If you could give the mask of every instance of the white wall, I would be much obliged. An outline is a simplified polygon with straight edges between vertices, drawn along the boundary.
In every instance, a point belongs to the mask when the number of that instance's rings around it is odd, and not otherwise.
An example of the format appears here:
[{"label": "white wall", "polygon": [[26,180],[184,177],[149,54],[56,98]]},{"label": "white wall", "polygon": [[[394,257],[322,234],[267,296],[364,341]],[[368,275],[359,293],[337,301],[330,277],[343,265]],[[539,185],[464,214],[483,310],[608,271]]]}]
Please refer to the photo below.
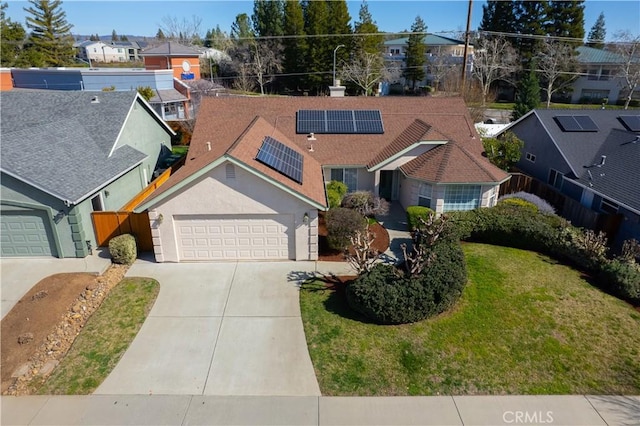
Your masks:
[{"label": "white wall", "polygon": [[[179,262],[173,217],[177,215],[203,215],[226,214],[242,215],[255,214],[293,214],[295,223],[295,232],[293,256],[298,260],[316,260],[318,253],[317,233],[318,221],[317,210],[292,195],[235,165],[235,179],[226,179],[226,162],[219,166],[155,207],[149,214],[156,258],[157,262]],[[309,224],[304,224],[304,213],[309,215]],[[157,219],[160,214],[163,218],[160,224]]]}]

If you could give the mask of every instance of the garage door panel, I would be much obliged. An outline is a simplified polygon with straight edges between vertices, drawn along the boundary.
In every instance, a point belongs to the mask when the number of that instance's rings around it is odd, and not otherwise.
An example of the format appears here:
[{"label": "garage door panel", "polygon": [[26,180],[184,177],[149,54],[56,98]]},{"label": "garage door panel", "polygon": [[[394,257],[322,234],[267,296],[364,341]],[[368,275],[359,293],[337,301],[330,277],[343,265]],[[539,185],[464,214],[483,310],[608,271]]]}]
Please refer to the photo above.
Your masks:
[{"label": "garage door panel", "polygon": [[47,226],[48,217],[44,211],[34,210],[25,211],[7,212],[0,213],[0,241],[2,244],[1,252],[3,256],[52,256],[54,252],[52,245],[53,239],[52,234]]},{"label": "garage door panel", "polygon": [[[174,225],[180,260],[225,260],[229,259],[252,260],[266,260],[289,259],[293,249],[293,215],[271,215],[231,218],[212,215],[203,217],[178,216],[174,218]],[[201,234],[201,229],[205,229],[205,235]]]}]

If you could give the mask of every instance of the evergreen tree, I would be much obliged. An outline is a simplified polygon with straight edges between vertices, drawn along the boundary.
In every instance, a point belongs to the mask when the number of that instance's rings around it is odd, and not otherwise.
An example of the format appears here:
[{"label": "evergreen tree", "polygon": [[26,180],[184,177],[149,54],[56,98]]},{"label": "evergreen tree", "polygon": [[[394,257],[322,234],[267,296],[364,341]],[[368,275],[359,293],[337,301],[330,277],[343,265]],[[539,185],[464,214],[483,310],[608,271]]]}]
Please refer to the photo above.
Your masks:
[{"label": "evergreen tree", "polygon": [[253,13],[251,19],[255,35],[259,37],[280,36],[283,34],[284,4],[282,0],[254,0]]},{"label": "evergreen tree", "polygon": [[121,35],[120,37],[120,41],[127,42],[129,41],[127,36],[125,35]]},{"label": "evergreen tree", "polygon": [[20,23],[12,22],[5,14],[5,10],[8,6],[8,3],[0,4],[0,65],[4,67],[10,67],[15,65],[22,51],[22,47],[25,40],[26,32]]},{"label": "evergreen tree", "polygon": [[205,37],[204,44],[203,42],[204,47],[211,48],[212,46],[212,44],[213,34],[211,30],[207,30]]},{"label": "evergreen tree", "polygon": [[305,71],[306,67],[305,63],[307,55],[308,45],[304,29],[304,16],[302,6],[298,1],[287,1],[285,5],[284,14],[284,35],[293,37],[287,37],[283,39],[284,56],[283,65],[283,72],[286,74],[296,74],[285,77],[287,87],[294,90],[299,89],[305,79],[301,74]]},{"label": "evergreen tree", "polygon": [[601,12],[592,28],[591,29],[588,35],[587,46],[600,49],[604,48],[604,42],[606,37],[605,18],[603,13]]},{"label": "evergreen tree", "polygon": [[584,0],[575,0],[569,1],[551,0],[546,11],[547,15],[547,26],[546,33],[551,36],[573,38],[578,40],[570,42],[574,45],[581,45],[584,37]]},{"label": "evergreen tree", "polygon": [[523,116],[530,111],[538,107],[540,102],[540,87],[538,78],[535,72],[535,61],[532,61],[532,66],[528,73],[519,81],[516,91],[516,100],[512,114],[512,119],[516,120]]},{"label": "evergreen tree", "polygon": [[231,41],[226,33],[220,29],[219,25],[216,25],[216,28],[212,32],[211,47],[225,52],[231,48]]},{"label": "evergreen tree", "polygon": [[426,34],[427,27],[421,17],[417,16],[411,27],[411,33],[408,38],[407,46],[406,50],[405,67],[403,71],[403,76],[407,81],[411,81],[412,89],[415,90],[416,82],[421,82],[425,77],[425,68],[424,70],[425,60],[426,46],[424,43],[424,38]]},{"label": "evergreen tree", "polygon": [[32,30],[30,37],[30,47],[34,52],[34,57],[41,57],[45,65],[52,66],[63,66],[69,63],[75,55],[75,51],[73,45],[74,40],[70,32],[72,25],[66,21],[66,14],[61,8],[62,0],[29,0],[31,6],[23,9],[28,13],[26,20],[27,27]]},{"label": "evergreen tree", "polygon": [[251,19],[246,13],[242,13],[237,15],[234,22],[231,27],[230,37],[239,44],[243,44],[247,41],[254,38],[254,34],[252,28]]},{"label": "evergreen tree", "polygon": [[[312,37],[308,40],[309,46],[305,60],[306,66],[306,72],[310,74],[306,78],[308,87],[317,92],[323,90],[329,86],[332,66],[332,58],[334,46],[329,45],[326,37]],[[329,14],[327,2],[323,0],[306,0],[303,4],[305,25],[305,34],[309,36],[324,35],[329,34]]]},{"label": "evergreen tree", "polygon": [[115,29],[113,30],[112,31],[111,40],[112,42],[116,42],[120,40],[120,39]]},{"label": "evergreen tree", "polygon": [[89,40],[92,41],[99,41],[99,39],[96,35],[92,34],[91,36],[90,34]]},{"label": "evergreen tree", "polygon": [[163,29],[158,29],[158,30],[155,37],[158,40],[163,41],[167,38],[162,30]]},{"label": "evergreen tree", "polygon": [[348,11],[347,5],[345,0],[334,0],[328,2],[328,34],[336,35],[327,39],[328,46],[331,51],[332,60],[333,62],[333,50],[340,45],[345,46],[336,51],[336,66],[338,67],[343,63],[349,59],[353,46],[352,29],[350,25],[351,18]]},{"label": "evergreen tree", "polygon": [[384,39],[383,35],[379,33],[379,29],[370,12],[367,5],[366,0],[363,0],[359,12],[359,19],[354,26],[354,33],[363,35],[354,37],[355,43],[354,49],[357,54],[363,53],[378,54],[382,51]]},{"label": "evergreen tree", "polygon": [[515,2],[512,0],[488,0],[487,2],[483,7],[483,14],[479,29],[481,31],[486,31],[504,33],[516,33],[517,31],[515,11]]},{"label": "evergreen tree", "polygon": [[[547,26],[547,10],[548,2],[542,1],[516,0],[515,4],[516,24],[516,33],[526,35],[536,35],[541,36],[546,35]],[[527,65],[535,54],[539,49],[540,40],[535,38],[526,37],[516,38],[516,48],[523,63]]]}]

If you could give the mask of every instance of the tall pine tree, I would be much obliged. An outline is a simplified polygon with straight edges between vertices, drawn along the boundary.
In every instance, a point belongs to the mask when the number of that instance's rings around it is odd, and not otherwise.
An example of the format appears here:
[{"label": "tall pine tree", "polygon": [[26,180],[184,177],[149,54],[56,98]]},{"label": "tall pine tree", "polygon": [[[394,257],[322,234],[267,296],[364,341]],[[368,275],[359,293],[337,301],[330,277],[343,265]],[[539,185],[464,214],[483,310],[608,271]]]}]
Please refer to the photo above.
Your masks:
[{"label": "tall pine tree", "polygon": [[353,37],[351,37],[352,31],[350,24],[351,18],[348,11],[347,5],[345,0],[334,0],[328,2],[328,11],[329,33],[336,36],[327,38],[328,46],[332,54],[331,58],[333,61],[333,50],[340,45],[345,46],[336,51],[336,62],[338,67],[343,63],[349,59],[353,46]]},{"label": "tall pine tree", "polygon": [[517,29],[515,11],[515,4],[513,0],[488,0],[486,4],[483,7],[483,14],[479,29],[479,30],[484,31],[503,33],[516,33]]},{"label": "tall pine tree", "polygon": [[531,61],[532,67],[519,82],[516,92],[516,100],[512,114],[512,119],[516,120],[523,116],[530,111],[538,107],[540,102],[540,87],[538,78],[535,70],[535,61]]},{"label": "tall pine tree", "polygon": [[26,34],[26,32],[20,23],[14,22],[5,16],[5,10],[9,5],[5,3],[0,5],[0,64],[4,67],[10,67],[15,65],[22,51],[22,48]]},{"label": "tall pine tree", "polygon": [[27,12],[26,23],[28,28],[32,30],[29,40],[30,48],[35,56],[41,57],[45,65],[52,66],[63,66],[71,62],[75,54],[73,46],[74,40],[70,32],[72,25],[67,22],[66,18],[66,14],[61,8],[62,0],[29,0],[30,6],[23,9]]},{"label": "tall pine tree", "polygon": [[329,86],[331,73],[333,48],[328,42],[328,37],[323,37],[330,33],[328,3],[323,0],[306,0],[303,4],[305,25],[305,34],[312,37],[308,38],[309,46],[305,61],[306,65],[307,79],[307,85],[317,93],[324,90]]},{"label": "tall pine tree", "polygon": [[299,1],[286,1],[284,12],[284,35],[283,44],[284,48],[283,73],[288,75],[285,78],[287,88],[294,90],[299,90],[303,84],[304,80],[303,72],[304,73],[308,47],[307,39],[305,38],[304,21],[304,16],[302,6]]},{"label": "tall pine tree", "polygon": [[517,33],[524,35],[516,40],[516,48],[523,63],[526,68],[533,57],[539,49],[540,39],[527,36],[545,36],[547,30],[548,2],[542,1],[516,0],[514,4],[515,5],[516,25]]},{"label": "tall pine tree", "polygon": [[424,42],[424,38],[426,34],[427,27],[421,17],[417,16],[411,27],[411,33],[408,38],[405,59],[405,67],[403,71],[403,76],[406,80],[411,82],[412,89],[415,90],[416,83],[421,82],[425,77],[425,60],[426,46]]},{"label": "tall pine tree", "polygon": [[565,41],[576,46],[581,45],[585,34],[584,29],[584,0],[577,0],[567,1],[553,0],[549,2],[547,10],[547,27],[546,32],[548,36],[572,38],[576,41]]},{"label": "tall pine tree", "polygon": [[587,46],[600,49],[604,48],[604,44],[606,36],[605,20],[604,13],[601,12],[592,28],[591,29],[588,35]]},{"label": "tall pine tree", "polygon": [[363,0],[359,12],[359,19],[354,26],[354,33],[356,33],[354,50],[356,54],[361,53],[367,53],[374,54],[382,52],[384,37],[379,31],[379,29],[370,12],[367,5],[366,0]]}]

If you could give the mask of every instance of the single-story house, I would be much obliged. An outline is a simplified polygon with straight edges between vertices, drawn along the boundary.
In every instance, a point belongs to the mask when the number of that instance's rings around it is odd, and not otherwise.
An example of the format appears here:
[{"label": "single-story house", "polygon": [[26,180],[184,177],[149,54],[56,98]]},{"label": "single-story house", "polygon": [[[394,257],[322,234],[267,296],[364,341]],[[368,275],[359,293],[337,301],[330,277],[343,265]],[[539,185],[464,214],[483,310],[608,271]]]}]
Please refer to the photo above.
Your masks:
[{"label": "single-story house", "polygon": [[327,209],[325,184],[332,180],[344,181],[350,191],[369,190],[403,206],[418,205],[430,207],[439,213],[495,205],[500,183],[510,178],[505,172],[490,164],[482,154],[482,145],[463,100],[458,98],[404,97],[226,97],[203,99],[186,164],[135,211],[149,211],[156,258],[158,262],[235,259],[280,259],[315,260],[318,254],[318,212]]},{"label": "single-story house", "polygon": [[522,155],[516,167],[525,173],[551,185],[562,193],[594,211],[604,214],[619,214],[623,217],[614,244],[619,246],[624,240],[632,238],[640,240],[640,146],[640,113],[636,110],[556,110],[536,109],[517,120],[504,130],[512,132],[524,141]]},{"label": "single-story house", "polygon": [[16,89],[2,94],[0,161],[1,182],[0,203],[0,232],[2,256],[33,256],[84,257],[97,246],[91,216],[92,211],[118,210],[149,183],[158,164],[170,151],[172,137],[176,135],[137,92],[102,92],[35,90]]}]

